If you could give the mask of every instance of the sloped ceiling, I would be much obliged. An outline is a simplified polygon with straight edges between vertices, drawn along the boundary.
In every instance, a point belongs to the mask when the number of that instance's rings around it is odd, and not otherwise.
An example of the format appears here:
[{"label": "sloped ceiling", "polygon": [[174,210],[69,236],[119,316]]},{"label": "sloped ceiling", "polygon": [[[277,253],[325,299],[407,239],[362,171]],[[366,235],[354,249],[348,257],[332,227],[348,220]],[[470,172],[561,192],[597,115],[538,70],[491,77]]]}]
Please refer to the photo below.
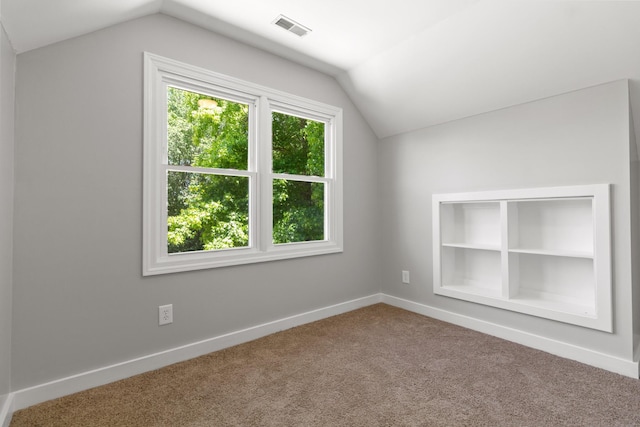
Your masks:
[{"label": "sloped ceiling", "polygon": [[[351,95],[376,132],[381,137],[506,107],[619,79],[631,78],[636,104],[640,94],[640,2],[493,2],[478,3],[371,58],[337,77]],[[640,114],[640,103],[633,109]]]},{"label": "sloped ceiling", "polygon": [[[400,0],[36,0],[0,0],[1,21],[16,51],[20,53],[135,18],[158,12],[173,16],[266,50],[335,76],[380,138],[619,79],[630,79],[636,134],[640,129],[640,1]],[[312,29],[309,35],[299,38],[271,24],[280,13]]]}]

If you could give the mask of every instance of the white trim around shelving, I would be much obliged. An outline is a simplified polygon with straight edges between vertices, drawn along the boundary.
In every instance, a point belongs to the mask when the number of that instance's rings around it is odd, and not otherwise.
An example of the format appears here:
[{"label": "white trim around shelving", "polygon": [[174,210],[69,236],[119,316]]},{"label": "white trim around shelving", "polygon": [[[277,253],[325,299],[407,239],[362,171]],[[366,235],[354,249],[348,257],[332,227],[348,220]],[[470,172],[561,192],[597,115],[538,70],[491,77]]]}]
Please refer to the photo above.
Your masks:
[{"label": "white trim around shelving", "polygon": [[629,360],[541,336],[452,312],[415,302],[384,294],[381,302],[400,308],[460,326],[510,341],[549,353],[629,377],[638,379],[640,371],[638,360]]},{"label": "white trim around shelving", "polygon": [[[585,327],[612,333],[612,311],[610,220],[610,184],[594,184],[592,185],[502,190],[467,193],[433,194],[432,199],[433,270],[433,293]],[[557,209],[558,205],[566,210],[567,202],[571,202],[571,210],[575,209],[575,202],[579,202],[580,217],[585,216],[580,234],[593,237],[576,248],[542,244],[538,247],[520,246],[523,242],[511,237],[519,234],[519,205],[552,203],[547,208]],[[583,286],[570,290],[572,298],[586,300],[581,304],[573,304],[554,298],[538,298],[551,295],[547,292],[539,292],[537,298],[523,297],[523,290],[529,286],[520,289],[518,266],[536,260],[553,270],[561,263],[574,266],[571,273],[581,274],[575,281]],[[476,258],[489,249],[501,252],[501,273],[492,275],[489,279],[472,275],[472,267],[486,263],[468,263],[468,257]],[[495,218],[487,219],[481,208],[492,204],[495,212],[499,211],[500,229],[495,229]],[[462,221],[465,226],[455,224],[458,208],[470,212],[479,212],[469,216],[474,221]],[[486,228],[492,230],[499,238],[499,244],[495,243],[496,238],[490,234],[477,237]],[[535,288],[546,283],[553,284],[547,277],[534,284]],[[587,260],[588,277],[583,277],[584,263],[577,260]],[[472,286],[460,286],[460,276],[470,283],[475,282]],[[543,232],[544,222],[536,223],[536,231]],[[452,229],[456,225],[455,231],[464,231],[462,238]],[[457,255],[463,252],[465,258]],[[534,267],[531,271],[542,270]],[[575,222],[574,214],[570,221]]]}]

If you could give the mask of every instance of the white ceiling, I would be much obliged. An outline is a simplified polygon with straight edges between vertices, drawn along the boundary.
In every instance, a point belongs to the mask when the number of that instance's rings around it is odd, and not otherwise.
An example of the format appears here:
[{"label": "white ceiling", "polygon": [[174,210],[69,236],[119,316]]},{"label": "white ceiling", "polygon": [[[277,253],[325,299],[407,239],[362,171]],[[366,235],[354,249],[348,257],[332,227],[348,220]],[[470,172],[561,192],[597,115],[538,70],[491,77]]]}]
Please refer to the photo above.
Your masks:
[{"label": "white ceiling", "polygon": [[[335,76],[354,101],[380,138],[622,78],[631,78],[633,110],[640,113],[640,1],[478,0],[0,0],[0,14],[3,25],[16,51],[20,53],[145,15],[162,12],[261,48]],[[313,32],[300,39],[271,23],[280,13],[310,28]],[[640,115],[635,114],[636,132],[640,129]]]}]

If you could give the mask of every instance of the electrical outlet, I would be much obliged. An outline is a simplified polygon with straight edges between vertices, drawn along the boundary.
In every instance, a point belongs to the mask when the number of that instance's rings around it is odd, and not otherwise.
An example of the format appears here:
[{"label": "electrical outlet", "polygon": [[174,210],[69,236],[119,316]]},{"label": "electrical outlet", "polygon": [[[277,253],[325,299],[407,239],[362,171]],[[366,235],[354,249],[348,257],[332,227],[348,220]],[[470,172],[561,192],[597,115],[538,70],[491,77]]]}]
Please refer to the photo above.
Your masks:
[{"label": "electrical outlet", "polygon": [[410,284],[410,275],[409,271],[403,270],[402,273],[402,283],[406,284]]},{"label": "electrical outlet", "polygon": [[159,306],[159,325],[163,325],[172,323],[173,321],[173,309],[172,304],[168,304],[168,305]]}]

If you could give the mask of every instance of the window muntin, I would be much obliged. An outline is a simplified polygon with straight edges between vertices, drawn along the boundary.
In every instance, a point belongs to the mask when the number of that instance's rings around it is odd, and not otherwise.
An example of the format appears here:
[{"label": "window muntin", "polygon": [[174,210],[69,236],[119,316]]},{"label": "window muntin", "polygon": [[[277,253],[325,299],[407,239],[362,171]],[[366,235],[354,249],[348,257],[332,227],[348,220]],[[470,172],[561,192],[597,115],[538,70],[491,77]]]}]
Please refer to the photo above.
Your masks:
[{"label": "window muntin", "polygon": [[[341,150],[342,114],[340,109],[242,81],[151,54],[145,53],[145,158],[144,187],[143,274],[148,275],[315,255],[342,251],[342,215]],[[295,144],[285,135],[292,131],[277,125],[274,121],[298,127]],[[216,221],[221,214],[225,221]]]}]

